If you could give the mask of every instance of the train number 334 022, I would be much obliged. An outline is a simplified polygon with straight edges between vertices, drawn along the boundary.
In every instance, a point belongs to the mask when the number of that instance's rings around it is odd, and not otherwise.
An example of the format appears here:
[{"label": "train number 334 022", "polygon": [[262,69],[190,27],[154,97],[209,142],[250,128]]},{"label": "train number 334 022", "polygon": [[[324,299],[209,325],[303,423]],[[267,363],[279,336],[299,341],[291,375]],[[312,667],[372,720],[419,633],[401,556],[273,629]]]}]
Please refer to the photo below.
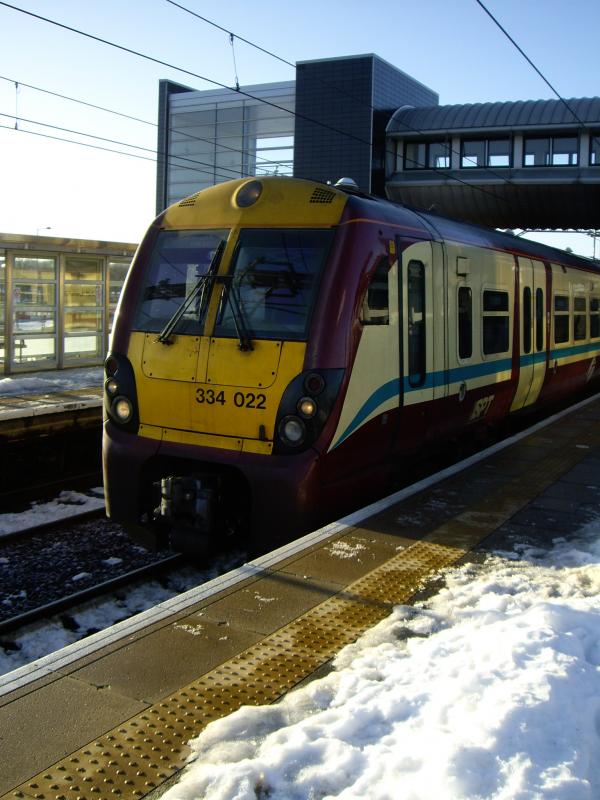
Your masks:
[{"label": "train number 334 022", "polygon": [[266,410],[266,397],[263,393],[243,392],[239,391],[234,393],[232,398],[228,398],[224,390],[217,391],[213,389],[198,388],[196,391],[196,402],[200,404],[213,405],[218,404],[223,406],[231,402],[238,408],[244,408],[260,410]]}]

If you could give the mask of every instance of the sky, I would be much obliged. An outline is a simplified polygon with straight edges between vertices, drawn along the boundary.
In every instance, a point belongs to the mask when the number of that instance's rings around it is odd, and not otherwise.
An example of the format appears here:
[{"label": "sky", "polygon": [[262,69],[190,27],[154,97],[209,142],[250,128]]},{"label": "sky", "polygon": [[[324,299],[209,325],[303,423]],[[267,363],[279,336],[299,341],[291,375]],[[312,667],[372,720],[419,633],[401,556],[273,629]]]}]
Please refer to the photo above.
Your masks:
[{"label": "sky", "polygon": [[[155,214],[155,165],[158,82],[163,77],[203,90],[215,85],[173,68],[177,67],[232,87],[236,79],[229,35],[193,17],[164,0],[88,0],[15,0],[15,6],[165,61],[174,67],[162,66],[33,18],[0,3],[0,115],[0,221],[0,231],[137,243]],[[373,0],[368,5],[357,0],[304,0],[299,4],[276,0],[230,0],[225,4],[186,0],[181,4],[290,62],[374,52],[439,93],[441,104],[553,98],[551,91],[474,0],[423,0],[418,4],[408,0]],[[593,0],[488,0],[487,6],[564,98],[595,96],[600,65],[597,32],[600,28],[600,4]],[[293,68],[234,39],[237,77],[241,86],[294,79]],[[144,148],[140,150],[87,138],[82,141],[129,152],[127,156],[46,139],[27,131],[79,140],[78,134],[56,131],[24,120],[32,120]],[[592,256],[592,238],[552,233],[543,240]],[[78,99],[144,120],[136,122],[30,89],[25,84]]]}]

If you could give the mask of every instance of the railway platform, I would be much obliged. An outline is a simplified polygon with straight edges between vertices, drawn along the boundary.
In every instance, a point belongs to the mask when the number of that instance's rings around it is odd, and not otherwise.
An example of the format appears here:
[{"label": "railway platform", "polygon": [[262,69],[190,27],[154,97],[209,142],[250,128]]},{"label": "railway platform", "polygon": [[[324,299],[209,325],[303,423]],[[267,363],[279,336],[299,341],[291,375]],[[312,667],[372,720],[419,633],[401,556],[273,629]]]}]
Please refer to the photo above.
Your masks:
[{"label": "railway platform", "polygon": [[307,679],[324,673],[336,653],[390,613],[393,606],[421,599],[441,571],[488,548],[510,548],[511,542],[569,535],[582,526],[600,507],[600,396],[593,397],[515,437],[373,505],[116,626],[0,678],[0,799],[157,798],[184,766],[189,742],[209,723],[243,705],[272,703]]},{"label": "railway platform", "polygon": [[59,370],[28,374],[0,379],[0,441],[9,441],[33,435],[48,435],[75,428],[84,428],[101,425],[102,415],[102,368],[90,368],[74,370]]}]

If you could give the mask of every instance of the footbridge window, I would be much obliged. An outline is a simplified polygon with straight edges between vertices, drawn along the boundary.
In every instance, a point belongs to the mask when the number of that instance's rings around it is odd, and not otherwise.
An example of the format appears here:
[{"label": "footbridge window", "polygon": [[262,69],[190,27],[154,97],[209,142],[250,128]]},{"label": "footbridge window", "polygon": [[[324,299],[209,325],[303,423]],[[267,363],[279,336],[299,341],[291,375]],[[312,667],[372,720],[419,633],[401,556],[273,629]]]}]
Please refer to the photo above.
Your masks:
[{"label": "footbridge window", "polygon": [[538,137],[526,138],[524,142],[524,167],[557,166],[575,166],[578,162],[578,136],[557,136],[555,137]]},{"label": "footbridge window", "polygon": [[511,163],[511,141],[508,139],[494,139],[492,140],[463,140],[461,146],[461,168],[510,167]]}]

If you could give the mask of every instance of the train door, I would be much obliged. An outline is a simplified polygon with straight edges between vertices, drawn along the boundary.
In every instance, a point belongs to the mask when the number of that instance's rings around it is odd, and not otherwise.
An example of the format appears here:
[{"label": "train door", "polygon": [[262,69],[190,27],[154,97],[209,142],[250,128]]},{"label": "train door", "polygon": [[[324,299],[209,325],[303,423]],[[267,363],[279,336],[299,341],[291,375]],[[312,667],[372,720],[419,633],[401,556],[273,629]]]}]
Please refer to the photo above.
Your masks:
[{"label": "train door", "polygon": [[[404,445],[411,440],[421,441],[433,434],[431,406],[434,398],[435,375],[434,364],[434,298],[432,245],[428,242],[419,242],[409,247],[402,253],[401,270],[400,385],[401,425],[399,434]],[[439,303],[443,295],[443,291],[439,291]],[[443,383],[443,367],[440,375]],[[439,313],[442,320],[444,312]]]},{"label": "train door", "polygon": [[546,270],[543,263],[526,258],[518,257],[519,275],[519,312],[520,322],[519,345],[519,377],[517,389],[511,408],[514,411],[532,404],[537,400],[543,383],[546,371]]}]

